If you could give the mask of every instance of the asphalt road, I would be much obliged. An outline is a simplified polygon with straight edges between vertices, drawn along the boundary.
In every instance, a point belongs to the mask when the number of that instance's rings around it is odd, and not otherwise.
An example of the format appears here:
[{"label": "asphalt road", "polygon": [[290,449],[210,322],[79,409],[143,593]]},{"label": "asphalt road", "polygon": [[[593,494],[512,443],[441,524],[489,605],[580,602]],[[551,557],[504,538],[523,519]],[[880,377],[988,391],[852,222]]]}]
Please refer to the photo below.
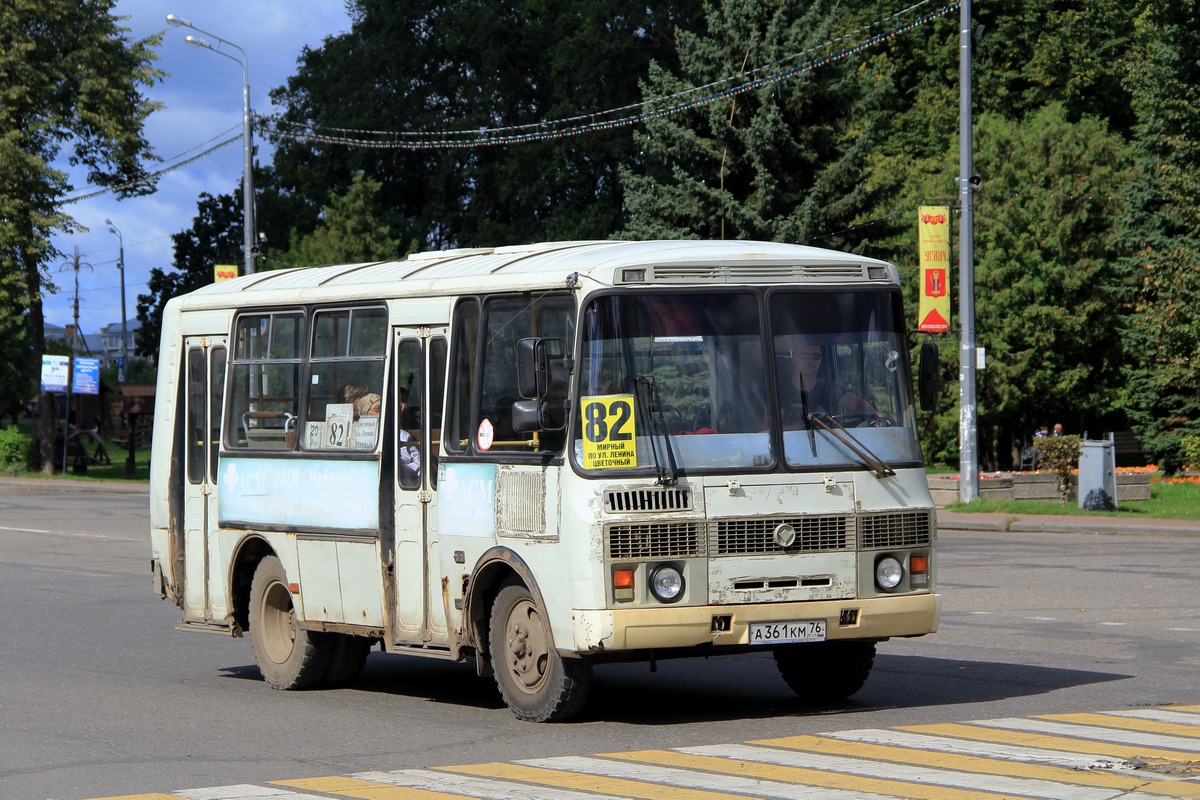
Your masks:
[{"label": "asphalt road", "polygon": [[1200,702],[1200,591],[1200,537],[1133,534],[955,532],[942,535],[938,577],[944,598],[942,630],[932,637],[884,643],[868,685],[846,706],[814,712],[798,706],[767,654],[660,662],[656,673],[643,664],[599,667],[591,700],[578,721],[559,726],[519,723],[504,707],[490,682],[475,677],[473,667],[374,653],[358,686],[348,690],[290,693],[272,691],[259,680],[248,641],[174,630],[179,611],[151,593],[146,495],[25,491],[0,486],[0,800],[61,800],[356,772],[732,742],[827,731]]}]

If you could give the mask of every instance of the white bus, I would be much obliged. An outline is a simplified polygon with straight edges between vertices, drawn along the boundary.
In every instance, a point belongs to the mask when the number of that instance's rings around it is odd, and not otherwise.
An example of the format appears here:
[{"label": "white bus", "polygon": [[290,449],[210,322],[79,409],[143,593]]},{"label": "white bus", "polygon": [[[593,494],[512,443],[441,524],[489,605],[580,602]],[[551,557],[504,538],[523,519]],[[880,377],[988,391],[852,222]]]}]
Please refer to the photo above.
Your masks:
[{"label": "white bus", "polygon": [[581,709],[597,662],[771,651],[787,684],[807,702],[846,699],[868,679],[878,641],[931,634],[938,626],[934,510],[920,455],[898,271],[883,261],[801,246],[743,241],[605,241],[427,252],[398,261],[266,272],[217,283],[169,301],[164,311],[151,462],[152,571],[157,592],[181,607],[181,629],[249,636],[265,682],[278,689],[344,685],[358,677],[370,649],[452,660],[472,659],[519,718],[536,721],[564,720]]}]

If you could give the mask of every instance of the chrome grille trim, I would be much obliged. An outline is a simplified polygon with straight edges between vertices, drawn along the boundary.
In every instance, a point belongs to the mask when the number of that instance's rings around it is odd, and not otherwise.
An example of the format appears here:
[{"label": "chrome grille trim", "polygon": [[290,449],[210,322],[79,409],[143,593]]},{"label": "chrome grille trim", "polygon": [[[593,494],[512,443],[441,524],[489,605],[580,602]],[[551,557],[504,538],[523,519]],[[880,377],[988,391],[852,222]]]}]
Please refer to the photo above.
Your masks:
[{"label": "chrome grille trim", "polygon": [[[709,552],[714,556],[753,554],[784,554],[830,552],[853,550],[855,546],[854,517],[842,515],[736,518],[719,519],[709,522]],[[795,530],[795,541],[790,547],[782,548],[774,540],[774,532],[780,524],[790,524]]]},{"label": "chrome grille trim", "polygon": [[859,540],[861,550],[876,550],[898,548],[928,546],[931,542],[931,522],[932,512],[928,510],[888,512],[859,515]]},{"label": "chrome grille trim", "polygon": [[761,264],[755,265],[689,264],[685,265],[657,265],[652,268],[652,281],[663,283],[693,282],[736,283],[756,282],[763,283],[794,283],[805,279],[828,280],[869,280],[888,279],[886,268],[882,272],[862,264]]},{"label": "chrome grille trim", "polygon": [[604,508],[606,512],[614,513],[650,511],[687,511],[693,509],[691,492],[685,488],[656,487],[652,488],[620,489],[608,489],[604,495]]},{"label": "chrome grille trim", "polygon": [[612,524],[605,528],[606,552],[609,560],[631,560],[655,558],[671,558],[701,556],[705,554],[703,540],[699,535],[701,524],[693,521],[678,522],[659,522],[628,524]]}]

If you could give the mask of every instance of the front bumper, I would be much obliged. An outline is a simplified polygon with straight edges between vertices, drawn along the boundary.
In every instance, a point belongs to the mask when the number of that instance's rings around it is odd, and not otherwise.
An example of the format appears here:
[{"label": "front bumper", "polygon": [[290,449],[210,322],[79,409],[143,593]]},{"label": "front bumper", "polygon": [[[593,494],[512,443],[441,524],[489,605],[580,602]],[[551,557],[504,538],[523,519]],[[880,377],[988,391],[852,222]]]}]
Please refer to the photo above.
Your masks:
[{"label": "front bumper", "polygon": [[[749,623],[825,619],[828,640],[878,640],[893,637],[919,636],[937,631],[940,614],[941,596],[935,593],[854,600],[814,601],[749,605],[638,608],[607,610],[577,610],[573,612],[574,650],[579,654],[613,651],[685,648],[702,645],[723,646],[744,646],[749,644],[748,627]],[[842,624],[843,611],[858,610],[854,623]]]}]

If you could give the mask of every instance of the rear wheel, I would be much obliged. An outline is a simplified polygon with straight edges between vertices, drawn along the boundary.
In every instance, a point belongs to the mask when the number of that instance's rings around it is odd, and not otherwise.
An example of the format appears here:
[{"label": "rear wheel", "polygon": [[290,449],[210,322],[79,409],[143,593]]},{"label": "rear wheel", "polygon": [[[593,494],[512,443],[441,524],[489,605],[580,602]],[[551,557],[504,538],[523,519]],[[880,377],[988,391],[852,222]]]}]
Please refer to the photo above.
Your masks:
[{"label": "rear wheel", "polygon": [[322,635],[330,640],[331,654],[329,665],[321,683],[326,687],[334,688],[347,686],[355,682],[363,669],[373,643],[373,639],[346,634],[327,633]]},{"label": "rear wheel", "polygon": [[267,556],[257,565],[251,585],[249,617],[251,638],[256,660],[265,681],[274,689],[301,689],[310,687],[321,681],[327,670],[332,653],[331,642],[321,634],[308,632],[298,627],[285,571],[276,556]]},{"label": "rear wheel", "polygon": [[791,645],[776,649],[774,655],[779,671],[788,685],[805,704],[820,705],[835,703],[845,700],[860,690],[870,674],[875,656],[875,643],[858,641],[829,641],[821,643]]},{"label": "rear wheel", "polygon": [[582,659],[562,658],[557,654],[544,612],[526,587],[517,584],[505,586],[498,595],[492,608],[489,629],[489,651],[497,685],[506,703],[519,719],[537,722],[560,721],[575,715],[584,704],[591,684],[591,666]]}]

